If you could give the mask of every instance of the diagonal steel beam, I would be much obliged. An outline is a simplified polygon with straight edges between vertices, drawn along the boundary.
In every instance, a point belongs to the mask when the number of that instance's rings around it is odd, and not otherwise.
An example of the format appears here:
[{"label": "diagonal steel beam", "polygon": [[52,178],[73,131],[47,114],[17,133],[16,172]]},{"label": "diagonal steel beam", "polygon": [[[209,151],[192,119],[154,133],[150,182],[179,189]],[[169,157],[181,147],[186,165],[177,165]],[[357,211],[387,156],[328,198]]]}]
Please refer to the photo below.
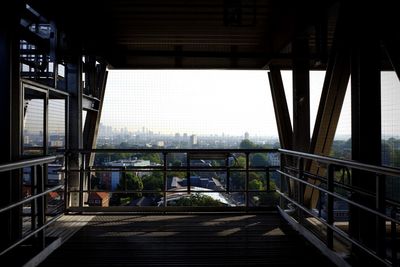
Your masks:
[{"label": "diagonal steel beam", "polygon": [[283,84],[280,70],[278,68],[271,66],[268,75],[269,80],[270,84],[271,92],[274,108],[277,125],[281,147],[287,149],[292,149],[292,144],[293,132],[290,118]]},{"label": "diagonal steel beam", "polygon": [[[83,133],[84,148],[88,149],[92,149],[96,148],[96,145],[99,128],[100,121],[103,103],[108,72],[107,72],[105,63],[99,65],[98,75],[90,75],[95,78],[91,81],[92,86],[95,86],[98,96],[99,100],[98,104],[97,111],[89,111],[88,110]],[[92,166],[94,161],[94,154],[91,154],[89,160],[89,166]],[[92,70],[95,71],[96,69]]]},{"label": "diagonal steel beam", "polygon": [[[335,134],[348,84],[350,76],[350,57],[348,49],[343,44],[338,44],[336,39],[336,46],[332,48],[332,51],[329,59],[322,91],[317,115],[310,146],[310,153],[328,156],[329,155]],[[306,187],[305,191],[304,200],[306,204],[315,207],[319,197],[318,191],[314,190],[310,187]],[[316,164],[312,164],[307,167],[311,172],[317,175],[326,170],[320,169]],[[314,183],[317,181],[315,180],[310,181]]]}]

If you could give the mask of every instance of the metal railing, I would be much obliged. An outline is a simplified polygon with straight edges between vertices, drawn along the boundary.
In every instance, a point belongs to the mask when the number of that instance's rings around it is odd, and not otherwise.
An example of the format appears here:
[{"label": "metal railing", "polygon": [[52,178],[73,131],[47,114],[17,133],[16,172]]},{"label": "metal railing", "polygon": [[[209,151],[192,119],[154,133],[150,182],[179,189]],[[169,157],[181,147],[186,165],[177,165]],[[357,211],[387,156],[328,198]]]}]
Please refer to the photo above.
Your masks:
[{"label": "metal railing", "polygon": [[[64,184],[60,184],[55,186],[50,187],[46,184],[47,178],[47,165],[63,158],[63,156],[44,156],[35,158],[23,160],[5,164],[0,164],[0,173],[5,173],[10,172],[12,179],[23,179],[25,174],[24,170],[28,169],[31,180],[29,185],[30,195],[20,200],[0,208],[0,215],[4,218],[12,216],[10,212],[17,209],[18,214],[18,219],[22,222],[24,215],[23,208],[25,204],[30,204],[30,210],[28,215],[30,218],[30,226],[28,231],[24,231],[22,227],[17,234],[20,238],[8,242],[6,246],[1,248],[0,257],[33,237],[35,246],[39,246],[43,249],[45,245],[45,229],[62,215],[58,206],[54,210],[49,210],[46,197],[49,193],[59,191],[64,189]],[[46,215],[52,215],[52,218],[48,220]],[[57,214],[53,214],[55,210]]]},{"label": "metal railing", "polygon": [[[289,212],[302,225],[307,226],[306,218],[313,218],[326,228],[325,244],[329,249],[334,250],[334,240],[340,238],[344,240],[356,248],[371,256],[381,263],[389,266],[398,264],[397,252],[398,252],[396,240],[398,239],[396,230],[400,223],[397,217],[397,210],[400,204],[394,200],[386,199],[385,194],[385,180],[387,176],[400,177],[400,170],[392,168],[361,163],[283,149],[279,149],[281,156],[281,162],[285,162],[277,172],[281,174],[280,184],[277,192],[281,197],[280,207],[282,211],[287,207],[286,202],[295,207]],[[365,244],[351,233],[339,228],[335,223],[334,208],[335,199],[342,201],[352,208],[356,208],[374,217],[374,224],[376,228],[371,233],[375,242],[374,248],[369,244]],[[321,208],[318,213],[305,204],[305,195],[306,189],[316,190],[321,194],[326,194],[326,217],[321,216]],[[363,172],[363,178],[375,178],[374,193],[359,186],[354,186],[352,180],[357,172]],[[338,181],[338,171],[346,174],[348,182]],[[390,223],[390,242],[386,240],[386,223]],[[359,199],[369,199],[375,206],[367,205]],[[349,211],[350,218],[347,218],[350,227],[352,215]],[[309,171],[312,164],[315,168],[313,172]],[[355,195],[361,196],[356,199]],[[387,257],[388,251],[391,256]]]},{"label": "metal railing", "polygon": [[[279,158],[277,149],[95,149],[89,150],[68,151],[68,160],[73,167],[67,168],[68,192],[68,211],[107,211],[120,210],[141,211],[208,210],[225,209],[246,210],[250,208],[256,209],[259,204],[258,195],[267,194],[275,191],[271,186],[271,176],[279,167]],[[206,206],[188,202],[182,205],[182,200],[201,195],[215,196],[223,202],[213,202],[217,207]],[[128,173],[138,177],[143,183],[151,176],[154,182],[160,186],[149,188],[145,186],[141,188],[130,185],[127,179]],[[106,193],[109,203],[95,203],[94,193]],[[140,205],[140,196],[148,199],[147,204]],[[137,166],[133,162],[132,157],[139,161]],[[265,159],[261,165],[257,157]],[[101,181],[95,185],[94,180]],[[199,184],[201,179],[204,184]],[[258,182],[251,182],[258,179]],[[147,163],[142,161],[147,159]]]}]

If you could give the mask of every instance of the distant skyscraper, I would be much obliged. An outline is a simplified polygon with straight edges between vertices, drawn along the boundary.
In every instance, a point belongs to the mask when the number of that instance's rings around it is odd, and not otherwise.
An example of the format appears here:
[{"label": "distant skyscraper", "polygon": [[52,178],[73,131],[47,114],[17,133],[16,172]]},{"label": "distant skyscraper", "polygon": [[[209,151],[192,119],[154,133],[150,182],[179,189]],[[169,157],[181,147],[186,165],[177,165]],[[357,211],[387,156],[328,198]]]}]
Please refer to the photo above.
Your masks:
[{"label": "distant skyscraper", "polygon": [[197,136],[195,135],[191,135],[190,138],[190,144],[192,147],[198,144]]},{"label": "distant skyscraper", "polygon": [[245,132],[244,137],[244,139],[249,139],[249,133],[247,132]]}]

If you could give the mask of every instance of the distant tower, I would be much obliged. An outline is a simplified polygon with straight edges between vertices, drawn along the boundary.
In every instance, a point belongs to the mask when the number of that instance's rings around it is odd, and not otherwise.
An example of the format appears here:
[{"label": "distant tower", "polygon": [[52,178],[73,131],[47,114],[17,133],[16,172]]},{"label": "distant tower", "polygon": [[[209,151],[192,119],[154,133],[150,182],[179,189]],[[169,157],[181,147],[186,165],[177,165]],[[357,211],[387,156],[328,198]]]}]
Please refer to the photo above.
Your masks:
[{"label": "distant tower", "polygon": [[191,135],[190,138],[190,144],[192,147],[197,145],[198,143],[197,136],[195,135]]},{"label": "distant tower", "polygon": [[245,132],[244,137],[244,139],[249,139],[249,133],[247,132]]}]

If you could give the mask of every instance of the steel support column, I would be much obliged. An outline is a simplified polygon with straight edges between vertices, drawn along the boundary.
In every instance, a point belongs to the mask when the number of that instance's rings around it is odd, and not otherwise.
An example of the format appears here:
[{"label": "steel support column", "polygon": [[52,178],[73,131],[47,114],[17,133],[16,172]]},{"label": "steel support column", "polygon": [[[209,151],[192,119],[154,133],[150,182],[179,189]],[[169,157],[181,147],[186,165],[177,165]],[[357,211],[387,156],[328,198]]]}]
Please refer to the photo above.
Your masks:
[{"label": "steel support column", "polygon": [[[372,6],[370,12],[361,13],[361,18],[354,20],[352,30],[351,73],[352,77],[351,81],[352,99],[352,159],[364,163],[379,165],[381,164],[381,91],[380,68],[380,42],[378,33],[375,29],[374,23],[370,18],[372,13]],[[351,210],[351,217],[350,224],[351,234],[368,246],[375,249],[375,242],[378,224],[375,223],[375,216],[353,207]],[[371,192],[376,192],[376,177],[360,172],[352,171],[352,181],[353,185]],[[353,199],[358,202],[371,208],[375,208],[375,200],[358,194],[354,194]]]},{"label": "steel support column", "polygon": [[293,149],[299,151],[308,152],[310,144],[310,120],[309,83],[309,70],[308,47],[308,40],[304,39],[297,39],[293,44],[293,52],[294,56],[293,63]]},{"label": "steel support column", "polygon": [[[22,137],[21,138],[22,126],[21,112],[23,103],[20,89],[19,76],[19,39],[16,33],[15,28],[19,25],[18,10],[22,8],[21,1],[14,1],[8,4],[7,9],[8,16],[2,16],[0,19],[0,56],[1,60],[0,69],[0,124],[2,128],[0,132],[0,145],[1,149],[0,158],[0,163],[6,163],[19,159],[21,151]],[[17,208],[0,214],[0,245],[2,248],[20,237],[22,226],[21,209]],[[0,191],[0,206],[3,207],[13,202],[19,201],[21,196],[21,179],[19,170],[14,172],[2,173]]]},{"label": "steel support column", "polygon": [[[74,55],[72,61],[68,63],[66,69],[67,89],[70,94],[69,103],[69,132],[68,130],[69,138],[69,149],[82,149],[82,68],[82,64],[81,55]],[[79,190],[79,173],[70,172],[68,179],[68,190]],[[69,169],[79,169],[80,163],[79,155],[71,155],[69,161]],[[71,193],[69,197],[69,206],[73,206],[75,207],[79,205],[79,193]]]}]

